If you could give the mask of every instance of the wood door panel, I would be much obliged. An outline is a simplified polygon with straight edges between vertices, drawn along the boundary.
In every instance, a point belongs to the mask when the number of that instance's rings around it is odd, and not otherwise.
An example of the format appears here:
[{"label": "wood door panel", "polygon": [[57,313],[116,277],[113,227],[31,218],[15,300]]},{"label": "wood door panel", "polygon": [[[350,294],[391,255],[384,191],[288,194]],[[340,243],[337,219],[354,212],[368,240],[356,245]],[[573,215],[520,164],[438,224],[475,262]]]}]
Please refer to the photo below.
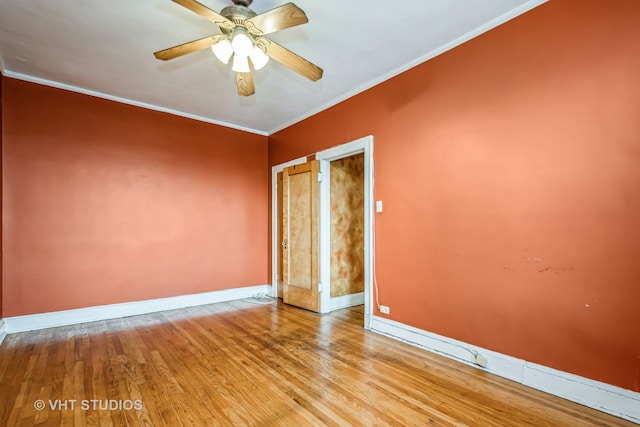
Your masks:
[{"label": "wood door panel", "polygon": [[318,234],[319,194],[318,178],[319,166],[319,161],[312,161],[307,163],[286,168],[283,172],[283,241],[285,245],[283,252],[283,301],[288,304],[318,312],[320,307],[319,294],[319,238]]},{"label": "wood door panel", "polygon": [[311,226],[312,220],[311,185],[309,177],[309,173],[299,173],[290,176],[289,187],[290,209],[289,213],[291,217],[295,217],[295,221],[291,221],[289,225],[289,238],[288,245],[290,253],[296,253],[296,262],[289,265],[289,286],[294,286],[306,289],[311,289],[312,283],[312,239]]}]

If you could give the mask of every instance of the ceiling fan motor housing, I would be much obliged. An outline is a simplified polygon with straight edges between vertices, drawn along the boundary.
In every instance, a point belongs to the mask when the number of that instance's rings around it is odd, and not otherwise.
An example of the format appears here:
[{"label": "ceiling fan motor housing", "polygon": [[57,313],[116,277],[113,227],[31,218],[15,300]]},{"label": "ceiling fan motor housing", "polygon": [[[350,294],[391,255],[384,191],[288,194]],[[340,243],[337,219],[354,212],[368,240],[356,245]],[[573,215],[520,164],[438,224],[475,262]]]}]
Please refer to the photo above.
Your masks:
[{"label": "ceiling fan motor housing", "polygon": [[[243,26],[245,21],[254,17],[258,15],[246,6],[238,5],[233,6],[228,6],[221,10],[220,14],[233,22],[237,25]],[[222,28],[224,33],[225,28]]]}]

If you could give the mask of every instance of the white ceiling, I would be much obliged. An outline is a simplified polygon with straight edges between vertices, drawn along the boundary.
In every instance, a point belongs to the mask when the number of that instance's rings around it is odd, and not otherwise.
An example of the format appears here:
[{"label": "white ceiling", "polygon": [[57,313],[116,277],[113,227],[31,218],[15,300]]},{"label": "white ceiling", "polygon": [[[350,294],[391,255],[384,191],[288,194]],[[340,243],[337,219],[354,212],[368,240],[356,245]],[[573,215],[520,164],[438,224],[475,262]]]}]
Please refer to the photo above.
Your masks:
[{"label": "white ceiling", "polygon": [[[170,0],[0,0],[0,66],[5,76],[32,81],[177,114],[265,135],[273,133],[371,87],[464,42],[537,6],[547,0],[416,0],[402,4],[386,0],[361,0],[329,1],[295,0],[296,5],[306,12],[310,23],[268,35],[275,41],[324,69],[324,77],[315,84],[273,60],[255,75],[256,94],[250,97],[238,97],[231,65],[220,64],[209,48],[165,62],[154,59],[153,52],[220,32],[214,24]],[[258,14],[284,4],[288,0],[254,0],[251,8]],[[199,0],[206,6],[216,11],[232,4],[231,0]]]}]

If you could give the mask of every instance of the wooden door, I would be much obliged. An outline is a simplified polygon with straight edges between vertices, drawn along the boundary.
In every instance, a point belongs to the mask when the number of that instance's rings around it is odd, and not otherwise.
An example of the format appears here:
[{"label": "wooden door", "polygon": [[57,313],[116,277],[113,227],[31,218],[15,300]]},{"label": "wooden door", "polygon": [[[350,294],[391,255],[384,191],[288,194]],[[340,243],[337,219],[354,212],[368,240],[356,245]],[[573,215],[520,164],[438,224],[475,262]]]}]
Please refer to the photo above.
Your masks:
[{"label": "wooden door", "polygon": [[286,168],[283,172],[283,238],[282,242],[283,252],[283,299],[284,303],[319,312],[320,307],[319,294],[319,236],[318,230],[319,200],[319,161],[312,161],[307,163]]}]

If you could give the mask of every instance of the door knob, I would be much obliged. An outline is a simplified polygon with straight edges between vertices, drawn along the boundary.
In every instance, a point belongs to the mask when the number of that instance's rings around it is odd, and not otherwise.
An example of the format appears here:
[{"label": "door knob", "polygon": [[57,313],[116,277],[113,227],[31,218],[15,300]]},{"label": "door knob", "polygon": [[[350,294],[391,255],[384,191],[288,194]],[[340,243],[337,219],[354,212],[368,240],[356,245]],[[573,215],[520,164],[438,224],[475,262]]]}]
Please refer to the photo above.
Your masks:
[{"label": "door knob", "polygon": [[281,244],[284,249],[287,249],[287,242],[285,241],[284,240]]}]

